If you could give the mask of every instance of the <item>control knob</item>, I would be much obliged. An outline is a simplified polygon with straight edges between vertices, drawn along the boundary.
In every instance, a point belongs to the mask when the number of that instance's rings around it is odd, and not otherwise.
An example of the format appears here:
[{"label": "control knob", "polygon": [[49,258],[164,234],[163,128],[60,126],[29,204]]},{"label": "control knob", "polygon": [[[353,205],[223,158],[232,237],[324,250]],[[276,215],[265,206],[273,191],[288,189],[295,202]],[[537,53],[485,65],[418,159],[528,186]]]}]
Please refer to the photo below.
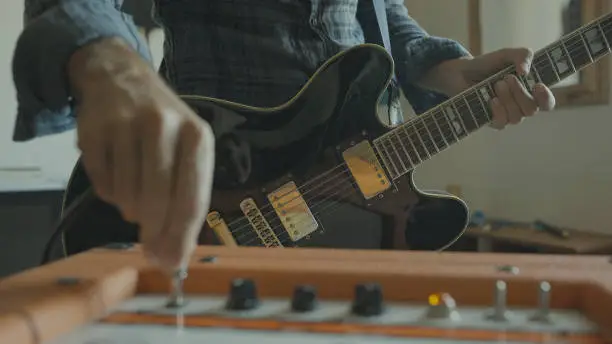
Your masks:
[{"label": "control knob", "polygon": [[230,310],[250,310],[255,308],[259,305],[259,300],[257,295],[257,291],[255,283],[249,279],[235,279],[231,282],[230,289],[230,293],[229,298],[226,304],[226,308]]},{"label": "control knob", "polygon": [[354,299],[352,307],[352,313],[359,316],[374,316],[382,314],[384,310],[383,294],[380,285],[375,283],[369,283],[365,284],[360,284],[356,286],[355,291]]},{"label": "control knob", "polygon": [[294,291],[291,305],[291,309],[295,312],[305,312],[312,311],[316,307],[317,303],[317,293],[316,289],[312,286],[306,285],[296,287]]}]

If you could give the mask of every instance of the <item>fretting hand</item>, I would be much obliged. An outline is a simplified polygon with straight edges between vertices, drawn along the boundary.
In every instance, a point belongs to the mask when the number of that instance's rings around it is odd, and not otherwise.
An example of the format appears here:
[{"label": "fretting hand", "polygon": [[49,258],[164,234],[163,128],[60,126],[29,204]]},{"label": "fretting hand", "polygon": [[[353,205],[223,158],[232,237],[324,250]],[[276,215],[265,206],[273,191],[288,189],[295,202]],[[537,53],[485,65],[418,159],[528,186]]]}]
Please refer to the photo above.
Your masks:
[{"label": "fretting hand", "polygon": [[[518,75],[524,75],[530,70],[533,57],[532,51],[525,48],[508,48],[499,50],[479,56],[446,61],[439,65],[431,74],[436,85],[440,85],[441,91],[451,96],[456,94],[474,85],[510,65],[514,66]],[[528,92],[515,76],[509,74],[505,79],[496,83],[494,89],[497,96],[490,101],[493,114],[491,126],[499,130],[510,124],[518,124],[525,118],[537,114],[540,110],[547,111],[554,109],[555,105],[555,98],[549,88],[543,84],[536,84],[532,95]]]}]

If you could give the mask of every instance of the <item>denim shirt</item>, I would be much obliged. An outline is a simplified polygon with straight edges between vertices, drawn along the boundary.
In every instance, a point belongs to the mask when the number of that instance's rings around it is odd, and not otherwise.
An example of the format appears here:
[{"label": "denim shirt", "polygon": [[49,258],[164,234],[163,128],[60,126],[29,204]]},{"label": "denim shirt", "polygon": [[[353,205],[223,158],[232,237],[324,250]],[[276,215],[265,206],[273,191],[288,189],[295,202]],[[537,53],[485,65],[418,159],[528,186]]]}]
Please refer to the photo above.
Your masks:
[{"label": "denim shirt", "polygon": [[[342,50],[366,42],[382,42],[372,3],[368,0],[153,0],[153,18],[163,27],[165,35],[164,56],[160,72],[178,94],[197,94],[257,106],[277,106],[291,98],[323,62]],[[148,61],[152,61],[147,43],[140,34],[131,16],[121,11],[123,0],[25,0],[24,29],[17,42],[12,67],[18,103],[13,141],[23,141],[72,129],[76,124],[66,72],[66,64],[71,54],[85,44],[106,37],[121,37]],[[429,69],[443,61],[468,55],[466,49],[453,40],[429,35],[410,17],[402,0],[386,0],[386,5],[390,37],[397,77],[405,95],[418,114],[444,100],[445,96],[419,88],[416,83]]]}]

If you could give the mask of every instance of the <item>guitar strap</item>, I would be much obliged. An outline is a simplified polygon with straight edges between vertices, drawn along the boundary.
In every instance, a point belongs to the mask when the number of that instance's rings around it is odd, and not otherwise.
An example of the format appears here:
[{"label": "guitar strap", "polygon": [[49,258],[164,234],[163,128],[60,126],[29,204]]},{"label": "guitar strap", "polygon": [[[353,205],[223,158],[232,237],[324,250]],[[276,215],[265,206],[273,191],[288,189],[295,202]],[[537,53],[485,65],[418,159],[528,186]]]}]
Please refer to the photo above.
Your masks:
[{"label": "guitar strap", "polygon": [[[389,124],[393,126],[403,123],[404,119],[400,101],[400,88],[395,73],[394,73],[390,84],[387,89],[386,98],[382,98],[383,105],[386,105]],[[385,0],[372,0],[383,44],[388,53],[393,57],[391,46],[388,22],[387,17]],[[393,218],[384,218],[385,223],[385,227],[393,228],[392,235],[392,247],[396,249],[406,249],[406,236],[405,231],[407,218],[394,216]]]},{"label": "guitar strap", "polygon": [[[382,99],[383,105],[387,106],[388,120],[390,125],[394,126],[400,124],[404,121],[400,100],[400,89],[395,73],[392,76],[391,85],[387,88],[386,96]],[[393,57],[391,46],[388,22],[387,17],[385,0],[372,0],[383,44],[388,53]]]},{"label": "guitar strap", "polygon": [[[388,53],[392,56],[392,52],[387,17],[385,0],[372,0],[373,2],[375,12],[383,44]],[[394,80],[396,75],[393,75]]]}]

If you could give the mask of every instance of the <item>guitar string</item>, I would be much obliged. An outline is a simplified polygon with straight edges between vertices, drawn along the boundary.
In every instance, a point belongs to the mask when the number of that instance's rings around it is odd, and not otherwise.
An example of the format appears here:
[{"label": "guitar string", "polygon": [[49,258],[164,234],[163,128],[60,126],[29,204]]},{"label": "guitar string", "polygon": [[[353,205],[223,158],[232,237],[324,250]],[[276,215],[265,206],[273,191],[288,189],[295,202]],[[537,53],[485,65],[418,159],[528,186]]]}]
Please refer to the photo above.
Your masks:
[{"label": "guitar string", "polygon": [[[268,222],[271,227],[274,233],[279,241],[286,239],[284,237],[291,236],[285,231],[283,231],[279,234],[276,230],[280,228],[284,228],[287,226],[283,226],[281,221],[274,216],[273,221]],[[313,212],[313,216],[315,216],[323,211],[317,211],[320,204],[327,203],[326,198],[324,200],[316,204],[309,205],[309,209]],[[257,236],[257,232],[250,231],[246,234],[251,233],[252,237],[244,243],[247,245],[258,239]],[[350,187],[350,185],[336,191],[332,196]],[[245,235],[240,235],[236,238],[241,241],[245,241],[244,240]],[[330,207],[337,203],[342,203],[337,201],[331,203]],[[278,222],[281,226],[274,226]],[[353,188],[352,193],[356,192]],[[300,222],[297,223],[299,226]],[[429,150],[431,151],[431,147]]]},{"label": "guitar string", "polygon": [[[315,213],[313,215],[317,214],[321,212],[316,212],[316,207],[317,209],[318,205],[326,202],[325,198],[324,200],[318,203],[319,204],[310,205],[310,210]],[[284,236],[289,236],[287,232],[282,230],[280,234],[275,233],[277,237],[278,240],[284,240]],[[273,226],[272,229],[274,231],[279,228],[279,226],[274,226],[274,225],[276,221],[277,222],[282,222],[275,217],[268,225]],[[460,111],[461,110],[466,109],[471,110],[468,105],[464,106],[458,107]],[[478,113],[471,112],[475,115],[481,115],[487,112],[479,111],[478,112]],[[247,245],[257,239],[256,237],[255,237],[250,240],[244,243],[247,244]],[[424,128],[426,128],[431,125],[428,123],[422,123],[424,124]],[[427,146],[425,146],[425,150],[430,153],[431,149],[432,148],[427,148]],[[238,239],[239,240],[243,239],[245,237],[241,235]],[[421,160],[425,160],[432,155],[428,155],[425,159],[421,158]],[[338,191],[332,195],[339,193],[341,191],[339,191]],[[342,189],[346,189],[350,187],[350,184],[349,187],[345,187]],[[440,150],[437,147],[436,150]],[[256,234],[251,231],[251,233]],[[339,203],[341,202],[337,202],[335,203]],[[280,223],[281,225],[282,227],[282,223]],[[477,122],[476,118],[475,121]]]},{"label": "guitar string", "polygon": [[[420,153],[419,155],[414,142],[410,139],[413,137],[408,137],[410,145],[416,149],[406,149],[403,142],[400,139],[401,135],[392,131],[390,131],[384,135],[382,142],[385,149],[390,148],[387,152],[388,156],[392,156],[394,151],[399,160],[399,161],[404,168],[400,170],[392,160],[391,163],[396,171],[400,173],[405,173],[414,168],[413,157],[408,153],[411,151],[416,154],[419,161],[417,164],[423,161]],[[430,157],[432,150],[434,155],[449,147],[444,132],[441,138],[443,139],[445,147],[437,148],[441,146],[436,143],[440,137],[435,137],[431,133],[431,131],[438,132],[435,127],[440,125],[440,121],[436,120],[434,111],[431,115],[419,118],[424,130],[417,128],[415,128],[417,138],[416,142],[421,141],[422,145],[425,149],[425,153]],[[462,128],[464,129],[464,133],[470,133],[477,129],[482,125],[477,118],[484,114],[488,121],[492,120],[491,119],[487,110],[483,112],[484,102],[480,96],[476,93],[472,92],[471,94],[475,96],[479,101],[477,102],[476,111],[471,107],[467,98],[467,94],[462,96],[461,103],[458,104],[453,101],[450,103],[453,105],[459,110],[463,110],[467,109],[471,116],[464,117],[464,114],[460,114],[458,118]],[[573,64],[573,60],[587,56],[590,61],[594,61],[587,47],[587,42],[582,39],[573,42],[570,44],[565,44],[565,51],[566,49],[568,54],[564,53],[565,59],[569,70],[573,73],[577,72]],[[542,67],[543,65],[550,66],[552,62],[546,57],[543,61],[534,60],[533,69],[528,73],[533,76],[537,73],[537,69]],[[400,150],[396,150],[394,145],[391,141],[394,134],[396,139],[400,144],[403,149],[405,154],[411,162],[406,164],[405,159],[401,158]],[[477,126],[473,129],[468,128],[465,124],[467,122],[471,122],[472,118]],[[550,71],[555,72],[555,76],[561,79],[555,69]],[[434,129],[430,128],[432,123],[427,123],[428,120],[434,124]],[[563,45],[560,44],[556,47],[563,49]],[[442,124],[445,125],[449,123],[448,119]],[[574,49],[578,46],[581,46],[581,49]],[[451,129],[454,133],[456,137],[456,131]],[[571,36],[565,39],[575,38]],[[405,168],[408,164],[411,168],[406,168]],[[406,132],[406,127],[402,129]],[[547,55],[538,55],[542,57]],[[507,69],[513,69],[511,66]]]},{"label": "guitar string", "polygon": [[[309,208],[314,216],[316,216],[322,213],[322,211],[316,211],[317,207],[327,202],[332,198],[331,205],[337,204],[341,205],[343,200],[333,200],[335,196],[347,190],[350,190],[355,193],[354,185],[348,184],[341,188],[337,189],[334,193],[330,194],[322,200],[310,206]],[[275,227],[270,226],[272,231],[275,235],[279,241],[289,238],[290,236],[288,231],[283,231],[279,234],[277,234],[273,231],[283,228],[282,224],[274,226]],[[253,233],[255,236],[244,243],[245,246],[255,241],[260,239],[255,231],[248,231],[246,235]],[[301,220],[296,223],[297,226],[307,220]],[[346,193],[341,196],[346,198]],[[244,239],[244,236],[240,237]]]},{"label": "guitar string", "polygon": [[[425,148],[427,148],[428,146],[424,141],[434,135],[425,134],[425,140],[422,137],[423,133],[419,129],[414,127],[419,124],[417,119],[414,123],[410,123],[414,129],[416,129],[414,134],[409,134],[408,138],[412,146],[415,148],[417,147],[411,139],[417,138],[421,142]],[[437,132],[434,124],[439,124],[438,120],[437,122],[434,117],[425,117],[420,118],[422,123],[424,127],[423,129],[430,132],[432,131]],[[324,176],[332,172],[336,169],[344,167],[344,164],[342,164],[333,169],[328,171],[297,188],[297,190],[304,194],[309,191],[302,191],[306,186],[313,183],[317,181]],[[572,52],[577,52],[573,49],[578,45],[582,46],[585,50],[586,46],[583,45],[586,43],[581,40],[578,41],[566,46],[566,48]],[[549,65],[551,61],[544,60],[546,61],[539,61],[537,60],[533,62],[535,69],[544,65]],[[434,144],[429,146],[430,149],[425,149],[427,153],[431,151],[433,146],[436,151],[434,154],[442,150],[436,148],[435,141],[430,143]],[[391,144],[382,140],[381,140],[384,148],[394,148]],[[458,107],[462,109],[462,110],[467,108],[471,113],[475,113],[468,106],[461,104]],[[284,194],[278,195],[277,196],[280,200],[287,195],[293,193],[292,191],[289,191]],[[584,51],[581,51],[578,55],[573,58],[577,58],[579,56],[587,55],[588,55],[588,52]],[[464,123],[462,123],[462,127],[464,128],[466,132],[470,132],[472,130],[468,130]],[[417,158],[418,156],[420,161],[417,164],[425,160],[425,159],[421,158],[417,151]],[[429,123],[424,122],[428,119],[433,119],[434,123]],[[442,136],[436,136],[436,139],[442,138],[445,139],[444,133]],[[264,206],[261,210],[266,210],[271,206]],[[395,133],[395,135],[401,138],[400,134]],[[461,121],[463,122],[466,120],[461,117]],[[511,71],[512,67],[510,67],[508,71]],[[474,118],[477,124],[478,120]],[[529,72],[533,74],[533,70]],[[446,146],[441,149],[447,148]],[[235,222],[230,225],[236,224]],[[403,129],[407,129],[405,126]],[[410,151],[414,151],[411,148]],[[400,170],[397,167],[396,170]],[[432,124],[434,125],[432,129]],[[457,104],[454,105],[457,107]],[[451,129],[453,128],[449,126]],[[567,57],[571,58],[570,56]],[[406,170],[409,171],[410,169]],[[448,140],[443,140],[446,141]],[[415,164],[410,164],[413,165]],[[343,172],[345,171],[340,171]],[[336,176],[332,177],[333,178]]]},{"label": "guitar string", "polygon": [[[326,194],[321,200],[309,206],[312,216],[317,216],[318,214],[317,210],[320,205],[330,201],[333,201],[336,196],[342,193],[341,197],[346,197],[345,191],[349,190],[356,192],[353,185],[350,182],[342,187],[334,189],[334,192]],[[278,240],[281,241],[290,236],[288,231],[284,230],[278,233],[274,230],[283,229],[282,223],[279,218],[274,218],[273,221],[269,221],[270,228]],[[256,240],[260,239],[256,231],[243,231],[241,235],[236,237],[237,241],[242,241],[246,246]],[[307,220],[300,220],[294,224],[299,225]],[[342,200],[335,200],[339,203]],[[246,242],[247,237],[251,237]],[[348,180],[344,180],[345,183]]]},{"label": "guitar string", "polygon": [[[564,54],[567,61],[571,61],[574,57],[575,59],[579,56],[585,57],[581,54],[587,55],[588,53],[587,46],[584,45],[589,43],[581,38],[578,42],[574,42],[573,44],[565,46],[568,54]],[[328,171],[298,188],[298,190],[302,188],[307,184],[310,184],[316,180],[320,179],[324,175],[329,173],[339,168],[343,167],[347,164],[341,164],[335,168]],[[416,126],[419,121],[410,121],[414,123],[408,122],[404,124],[411,124],[410,126],[414,129],[416,129],[416,135],[412,135],[412,133],[408,133],[407,136],[410,139],[415,137],[419,135],[419,130]],[[537,71],[538,66],[538,62],[541,62],[540,67],[543,65],[549,65],[553,62],[547,60],[545,61],[537,61],[537,60],[532,63]],[[474,113],[471,108],[467,105],[459,104],[459,107],[455,104],[458,109],[461,108],[462,110],[467,109],[474,115]],[[431,124],[433,123],[427,123],[423,121],[420,123],[423,124],[425,130],[432,131]],[[420,160],[423,161],[431,157],[427,149],[427,146],[419,136],[419,140],[424,144],[425,150],[429,156],[424,159]],[[573,49],[578,45],[582,46],[582,49],[579,50]],[[578,55],[576,55],[572,58],[569,54],[578,52]],[[231,232],[237,233],[243,228],[239,228]],[[340,174],[341,175],[348,170],[344,169]],[[294,192],[290,191],[285,194],[290,194]],[[264,215],[269,215],[273,212],[269,212]],[[433,128],[434,132],[440,131]],[[396,135],[401,138],[401,133]],[[281,195],[280,198],[281,198],[287,195]],[[432,135],[424,135],[430,137],[434,135]],[[604,25],[606,28],[610,25]],[[477,124],[479,122],[474,118]],[[383,141],[383,145],[387,144]],[[435,145],[435,141],[431,141]],[[394,147],[388,145],[386,147]],[[560,49],[563,46],[559,45]],[[299,196],[294,198],[295,199],[299,198]],[[233,224],[237,223],[234,220]],[[572,36],[564,38],[567,39]],[[435,149],[439,152],[441,150]],[[243,218],[247,221],[249,219]],[[483,113],[479,110],[480,114]],[[424,117],[419,119],[425,119]],[[440,138],[437,135],[436,138]],[[408,169],[409,172],[412,169]],[[603,36],[601,38],[605,39]],[[466,126],[466,131],[468,131]],[[335,175],[332,179],[336,177]],[[313,191],[311,190],[305,192]],[[290,201],[284,203],[292,202]],[[266,208],[264,206],[262,209]],[[530,73],[532,72],[534,71],[530,71]],[[448,147],[444,147],[444,149]],[[403,128],[406,129],[406,127]],[[434,120],[435,122],[435,117]]]},{"label": "guitar string", "polygon": [[[315,211],[315,209],[319,204],[326,203],[325,199],[324,201],[318,203],[318,204],[311,206],[311,211],[313,211],[313,215],[319,214],[323,212],[322,210],[320,211]],[[282,234],[277,236],[279,240],[284,240],[283,236],[288,236],[288,232],[282,232],[280,233]],[[337,202],[333,202],[327,207],[331,207],[335,204],[343,204],[339,201],[335,201]],[[249,240],[246,244],[253,242],[253,240]],[[469,107],[466,106],[462,107],[464,108],[464,109]],[[482,115],[482,111],[480,111],[479,114]],[[256,238],[250,238],[253,239],[258,239]],[[350,185],[349,187],[346,188],[350,188]]]},{"label": "guitar string", "polygon": [[[341,177],[348,177],[347,173],[350,172],[348,169],[346,169],[334,178],[336,182],[330,185],[329,186],[329,182],[327,188],[311,190],[314,191],[321,191],[313,197],[312,196],[308,199],[303,201],[309,202],[321,196],[320,195],[328,193],[329,191],[333,191],[339,184],[351,179]],[[229,229],[234,234],[240,234],[244,229],[248,229],[251,225],[247,218],[243,216],[243,217],[248,224],[235,229]],[[272,214],[276,211],[270,211],[272,212],[262,213],[262,215],[269,223],[268,215]],[[295,199],[299,199],[299,197],[293,197],[290,201],[282,203],[288,203]],[[309,210],[312,206],[312,204],[308,204]],[[277,217],[272,217],[275,219]]]},{"label": "guitar string", "polygon": [[[416,130],[413,132],[401,133],[403,132],[396,133],[396,135],[400,144],[405,151],[413,151],[419,159],[421,163],[431,157],[432,153],[431,152],[435,150],[434,155],[439,152],[449,147],[447,143],[445,147],[440,147],[436,145],[436,141],[440,142],[439,138],[443,138],[446,136],[435,127],[441,124],[433,117],[425,117],[420,119],[422,119],[421,123],[417,123],[420,121],[413,121],[413,123],[409,123],[409,126]],[[484,114],[487,118],[489,120],[488,112],[480,106],[474,110],[467,104],[460,103],[455,105],[459,111],[465,110],[467,109],[471,114],[476,124],[480,124],[477,118]],[[419,153],[418,150],[406,149],[403,142],[401,141],[402,137],[407,138],[412,146],[416,146],[412,140],[416,138],[423,143],[424,152],[428,153],[426,157]],[[395,150],[391,144],[391,142],[386,142],[382,139],[382,143],[385,148],[391,148],[391,150]],[[449,121],[443,121],[442,126],[454,131],[450,126]],[[408,172],[415,167],[411,166],[411,168],[404,168],[401,172]],[[534,62],[536,70],[538,66],[538,61],[543,63],[546,61],[540,61],[536,60]],[[243,229],[241,228],[232,231],[237,234]],[[418,124],[422,124],[422,129],[417,128]],[[470,131],[463,123],[466,132]],[[422,130],[430,132],[423,134]],[[396,150],[396,155],[401,158]],[[462,118],[462,122],[467,119]],[[434,120],[428,122],[427,119]],[[395,168],[399,173],[399,168]],[[431,144],[425,144],[426,141]],[[414,165],[412,162],[408,165]],[[425,141],[422,137],[426,137]],[[431,143],[428,139],[427,138],[431,139]],[[406,130],[406,127],[402,128]],[[439,132],[442,135],[438,135]],[[431,134],[433,131],[434,135]],[[574,47],[570,45],[573,49]],[[409,153],[408,156],[410,160]]]},{"label": "guitar string", "polygon": [[[313,180],[311,180],[305,184],[304,184],[298,188],[298,191],[302,191],[302,190],[305,186],[314,182],[322,177],[326,174],[331,172],[335,169],[331,169],[333,170],[328,171],[322,175],[321,175]],[[581,40],[580,41],[572,43],[573,44],[567,46],[568,50],[575,52],[573,48],[575,48],[577,44],[582,46],[586,49],[585,43]],[[432,131],[431,124],[432,123],[426,124],[424,123],[426,119],[429,119],[426,117],[424,118],[420,118],[424,121],[422,121],[425,126],[424,130],[428,131]],[[414,135],[425,145],[423,146],[427,146],[424,142],[422,138],[420,137],[421,135],[418,129],[417,128],[416,133],[418,135]],[[541,62],[540,66],[545,63],[545,64],[549,65],[549,62],[545,61],[536,61],[538,60],[534,61],[535,68],[537,69],[538,62]],[[285,193],[287,194],[281,194],[279,197],[277,194],[277,197],[281,198],[289,194],[294,192],[290,191],[289,191]],[[384,145],[387,143],[384,141],[382,142],[385,148],[394,147],[391,145]],[[464,123],[463,126],[467,133],[468,132],[467,128]],[[460,108],[465,109],[465,107],[462,103]],[[345,167],[341,165],[336,167],[336,168]],[[571,38],[573,36],[570,36],[565,39]],[[415,124],[418,124],[418,121],[415,121]],[[426,137],[432,135],[429,135],[425,134]],[[413,142],[411,142],[413,146],[415,146]],[[302,192],[306,193],[308,191],[304,191]],[[512,67],[511,67],[507,69],[512,69]],[[422,161],[424,160],[422,159],[418,159]],[[264,208],[263,208],[259,210],[264,210]],[[477,123],[478,121],[474,118]],[[436,131],[435,128],[432,130]],[[408,137],[410,138],[408,139],[412,138],[414,137]],[[433,142],[434,144],[435,146],[435,142]],[[468,110],[470,110],[469,107]],[[435,117],[434,120],[435,122]],[[434,153],[435,154],[438,152]]]},{"label": "guitar string", "polygon": [[[330,213],[329,209],[334,206],[335,209],[339,209],[339,207],[343,204],[342,200],[333,199],[335,195],[330,195],[330,196],[316,204],[315,209],[312,213],[313,213],[313,217],[317,217],[318,215],[325,214],[329,215]],[[277,236],[278,240],[282,241],[286,239],[291,239],[288,231],[282,231],[280,235]],[[339,190],[336,194],[348,189],[354,191],[350,184],[344,188]],[[327,203],[327,206],[320,209],[317,209],[319,206],[324,204]],[[258,238],[251,239],[247,244],[251,243],[255,241],[260,238],[256,237]]]},{"label": "guitar string", "polygon": [[[581,49],[578,55],[574,55],[574,59],[580,56],[585,57],[581,54],[587,55],[591,55],[586,50],[587,48],[582,41],[573,43],[573,45],[567,45],[566,48],[568,51],[568,53],[576,53],[575,46],[580,45],[585,49]],[[477,115],[467,104],[455,104],[457,110],[463,110],[467,109],[471,113],[477,125],[478,122],[474,115]],[[420,157],[421,163],[431,157],[431,153],[429,153],[431,150],[431,145],[429,150],[427,146],[424,142],[423,139],[419,137],[419,141],[423,142],[423,147],[425,148],[425,152],[429,155],[424,159]],[[411,124],[411,128],[416,129],[416,135],[410,135],[413,133],[408,133],[407,136],[410,139],[415,137],[413,136],[419,136],[419,129],[415,127],[418,121],[412,121],[415,123],[406,123]],[[545,65],[549,65],[552,63],[549,61],[539,61],[535,60],[533,64],[537,71],[538,62],[541,62],[540,67],[545,64]],[[423,124],[423,128],[431,133],[432,128],[431,127],[431,123],[427,123],[423,121],[420,123]],[[478,116],[483,114],[482,107],[479,107]],[[237,232],[241,231],[241,228],[233,231],[234,233],[238,234]],[[470,132],[465,125],[464,123],[463,126],[466,130],[466,132]],[[434,147],[438,147],[435,144],[435,140],[432,140]],[[573,58],[570,56],[565,56],[570,60]],[[401,138],[401,131],[400,134],[395,135]],[[414,166],[406,171],[407,172],[414,168]],[[434,128],[434,132],[440,131]],[[430,135],[424,134],[430,137],[435,135]],[[439,152],[442,150],[434,148]],[[441,148],[443,149],[448,148],[448,146]],[[383,145],[387,144],[383,140]],[[394,147],[389,145],[386,147]],[[487,114],[486,109],[484,114]],[[278,230],[278,227],[273,228]],[[434,137],[439,138],[438,135]],[[421,156],[416,152],[419,157]],[[530,71],[531,74],[534,71]],[[395,169],[399,172],[399,169]],[[461,120],[464,121],[463,117]],[[424,117],[420,119],[425,119]],[[397,154],[399,158],[399,154]],[[269,215],[269,213],[265,215]],[[434,120],[435,122],[435,117]]]},{"label": "guitar string", "polygon": [[[339,182],[348,182],[351,184],[346,185],[317,203],[311,204],[310,203],[309,208],[314,216],[321,214],[328,208],[335,205],[338,206],[342,204],[342,200],[330,201],[331,204],[327,207],[320,210],[317,209],[321,204],[328,203],[328,199],[332,198],[347,189],[351,191],[351,196],[355,194],[357,190],[350,177]],[[272,230],[277,237],[278,240],[281,241],[290,237],[289,233],[286,230],[281,232],[280,234],[276,234],[276,230],[284,228],[281,221],[274,216],[273,222],[266,218]],[[245,246],[260,239],[256,232],[248,230],[250,231],[245,231],[245,235],[237,236],[237,240],[242,241],[246,236],[251,235],[248,241],[244,242]],[[298,226],[302,223],[309,220],[303,220],[293,224]],[[273,226],[273,224],[279,222],[281,226]],[[428,158],[424,158],[423,162]],[[325,195],[325,192],[321,193]]]}]

